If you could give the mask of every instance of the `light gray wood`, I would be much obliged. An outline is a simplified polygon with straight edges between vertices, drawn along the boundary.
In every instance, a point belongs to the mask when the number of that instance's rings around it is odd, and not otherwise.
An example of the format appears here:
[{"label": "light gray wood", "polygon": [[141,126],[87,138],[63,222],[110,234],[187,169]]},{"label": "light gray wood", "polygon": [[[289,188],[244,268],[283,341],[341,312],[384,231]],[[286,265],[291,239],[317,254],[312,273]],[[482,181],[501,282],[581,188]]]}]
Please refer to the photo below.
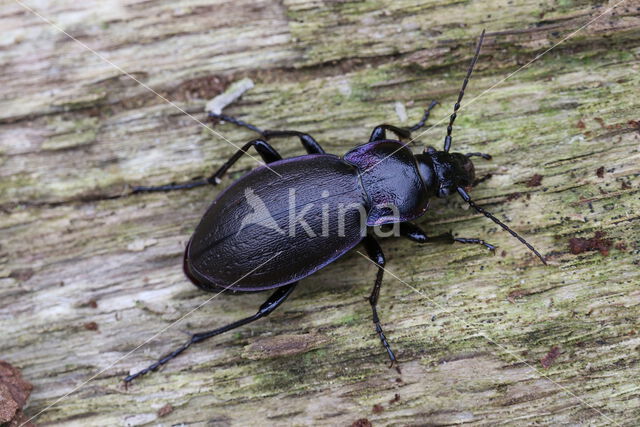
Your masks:
[{"label": "light gray wood", "polygon": [[[419,245],[398,238],[382,241],[391,274],[385,276],[379,309],[385,331],[401,361],[402,375],[390,368],[373,328],[368,297],[376,269],[355,252],[302,282],[290,300],[268,319],[194,347],[159,371],[124,388],[119,380],[184,342],[189,331],[208,330],[254,312],[267,295],[219,296],[114,366],[115,362],[210,297],[190,284],[181,272],[182,248],[219,187],[166,194],[128,195],[126,185],[161,184],[209,174],[234,152],[235,148],[15,2],[2,2],[0,17],[0,358],[18,367],[35,388],[25,411],[37,424],[62,425],[346,425],[365,417],[375,425],[456,424],[484,425],[509,424],[637,425],[640,416],[638,319],[640,314],[639,261],[640,115],[640,11],[636,1],[629,0],[512,77],[485,93],[496,83],[606,10],[613,2],[395,1],[239,0],[177,2],[28,2],[29,6],[182,109],[206,123],[203,105],[231,82],[250,76],[256,86],[225,111],[265,128],[292,128],[312,133],[329,152],[340,154],[366,140],[377,123],[414,124],[433,98],[441,102],[430,123],[447,120],[481,29],[488,29],[487,40],[454,129],[453,150],[491,152],[493,161],[475,161],[480,172],[494,175],[471,195],[547,255],[550,266],[545,267],[514,239],[455,199],[435,202],[420,224],[434,235],[451,229],[462,237],[480,237],[500,247],[495,257],[476,245]],[[593,236],[600,230],[615,244],[606,256],[594,251],[571,255],[569,238]],[[249,132],[224,123],[213,128],[238,146],[254,135]],[[441,123],[416,142],[441,147],[446,123]],[[221,188],[256,165],[250,157],[241,158]],[[304,153],[296,140],[273,142],[286,157]],[[40,415],[44,408],[105,368],[105,372]],[[410,120],[398,123],[395,103],[404,103]],[[547,369],[540,362],[556,346],[559,354]],[[161,418],[157,412],[169,402],[175,410]],[[535,173],[543,176],[540,186],[526,186]],[[383,405],[384,412],[373,413],[373,404]]]}]

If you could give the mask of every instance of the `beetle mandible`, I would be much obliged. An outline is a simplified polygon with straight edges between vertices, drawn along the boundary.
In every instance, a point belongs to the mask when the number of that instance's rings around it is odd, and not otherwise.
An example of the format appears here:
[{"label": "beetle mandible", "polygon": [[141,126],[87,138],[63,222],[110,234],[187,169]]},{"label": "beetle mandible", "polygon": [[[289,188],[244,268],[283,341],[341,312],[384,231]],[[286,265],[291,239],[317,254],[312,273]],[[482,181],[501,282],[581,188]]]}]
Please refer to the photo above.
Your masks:
[{"label": "beetle mandible", "polygon": [[[376,331],[393,365],[396,358],[383,332],[377,312],[377,304],[384,271],[385,257],[372,232],[361,234],[361,226],[366,223],[365,230],[387,224],[399,224],[399,234],[419,243],[438,241],[481,244],[493,251],[495,247],[477,238],[454,238],[451,233],[430,237],[411,221],[426,213],[430,197],[443,198],[457,192],[464,201],[518,239],[546,264],[541,254],[520,236],[491,214],[473,202],[465,189],[477,182],[472,157],[491,158],[485,153],[450,153],[452,128],[485,35],[483,30],[448,124],[443,150],[427,147],[423,153],[414,155],[407,145],[386,137],[387,130],[405,139],[423,126],[436,102],[430,104],[419,123],[407,129],[385,124],[374,127],[368,143],[357,146],[341,157],[329,154],[308,134],[302,132],[265,130],[226,115],[210,113],[210,117],[223,120],[259,133],[260,137],[245,144],[208,179],[153,187],[134,187],[133,192],[167,191],[219,184],[226,171],[252,146],[266,164],[243,176],[220,194],[210,206],[187,244],[183,265],[186,276],[197,286],[205,291],[216,292],[231,289],[236,293],[276,289],[255,314],[214,330],[195,334],[183,345],[148,367],[125,378],[125,383],[158,368],[194,344],[267,316],[288,298],[300,280],[339,258],[359,243],[363,244],[370,258],[378,267],[375,283],[369,299]],[[270,138],[296,136],[309,154],[284,160],[268,142]],[[284,200],[290,201],[294,189],[295,207],[306,206],[305,214],[313,226],[325,225],[330,232],[319,236],[309,232],[310,224],[294,215],[294,224],[287,237],[282,225],[292,218]],[[337,219],[325,216],[341,207],[343,216]],[[295,234],[298,221],[307,230],[306,235]],[[345,206],[362,208],[348,210]]]}]

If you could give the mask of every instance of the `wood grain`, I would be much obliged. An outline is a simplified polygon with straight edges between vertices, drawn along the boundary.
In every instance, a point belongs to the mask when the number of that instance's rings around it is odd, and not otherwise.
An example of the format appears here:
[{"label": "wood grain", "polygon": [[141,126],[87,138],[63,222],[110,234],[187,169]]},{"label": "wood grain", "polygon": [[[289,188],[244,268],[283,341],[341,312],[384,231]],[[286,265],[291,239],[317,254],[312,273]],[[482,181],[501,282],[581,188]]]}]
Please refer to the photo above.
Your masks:
[{"label": "wood grain", "polygon": [[[497,86],[492,86],[617,3],[604,1],[274,0],[48,2],[31,0],[26,4],[78,40],[74,41],[16,2],[4,1],[0,9],[0,337],[1,358],[20,368],[35,388],[24,413],[47,425],[348,425],[365,417],[375,425],[510,424],[635,425],[639,422],[640,210],[640,5],[634,0],[623,3]],[[232,82],[249,76],[256,86],[224,111],[265,128],[290,128],[311,132],[329,152],[341,154],[365,139],[378,123],[412,124],[432,99],[439,100],[430,123],[447,120],[478,36],[484,27],[489,33],[454,131],[454,150],[491,152],[492,162],[476,161],[479,171],[494,176],[472,192],[475,199],[543,251],[551,265],[544,267],[519,243],[455,199],[438,201],[419,223],[434,234],[451,230],[463,237],[481,237],[500,247],[495,257],[475,245],[418,245],[402,239],[383,240],[389,270],[379,303],[383,326],[401,361],[402,374],[390,369],[374,331],[367,297],[376,272],[356,251],[304,281],[288,303],[269,318],[190,349],[163,369],[124,388],[120,379],[182,343],[190,332],[217,327],[253,312],[267,295],[220,296],[116,364],[118,360],[212,296],[192,286],[181,274],[182,249],[199,219],[220,188],[131,196],[128,185],[160,184],[208,175],[236,150],[157,94],[204,122],[204,105]],[[598,231],[613,243],[607,256],[595,250],[573,255],[568,244],[571,238],[592,238]],[[427,144],[440,147],[447,123],[441,123],[416,140],[416,150]],[[227,123],[213,128],[237,145],[254,136]],[[252,159],[243,157],[221,188],[256,166]],[[285,157],[303,154],[296,140],[275,143]],[[393,110],[398,101],[406,107],[409,121],[401,123]],[[535,174],[542,176],[539,186],[527,185]],[[123,73],[122,69],[153,90],[154,94]],[[76,387],[104,369],[100,375],[76,391]],[[64,394],[74,392],[40,414]]]}]

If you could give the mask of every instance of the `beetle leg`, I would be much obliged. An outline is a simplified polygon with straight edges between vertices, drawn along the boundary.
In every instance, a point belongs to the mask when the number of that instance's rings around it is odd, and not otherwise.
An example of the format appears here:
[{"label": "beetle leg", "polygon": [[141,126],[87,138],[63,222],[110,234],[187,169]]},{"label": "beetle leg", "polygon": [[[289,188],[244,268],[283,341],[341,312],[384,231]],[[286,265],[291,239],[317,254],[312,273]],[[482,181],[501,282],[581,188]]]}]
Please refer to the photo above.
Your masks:
[{"label": "beetle leg", "polygon": [[400,128],[392,125],[384,124],[375,127],[370,136],[369,142],[373,142],[387,139],[386,136],[386,129],[394,133],[399,137],[405,139],[410,138],[411,134],[410,130],[404,128]]},{"label": "beetle leg", "polygon": [[496,247],[495,246],[488,243],[481,239],[475,238],[454,238],[453,240],[456,242],[463,243],[480,244],[484,246],[488,249],[493,252],[495,252]]},{"label": "beetle leg", "polygon": [[260,128],[243,121],[227,115],[221,114],[217,114],[209,111],[208,116],[211,118],[222,120],[233,124],[242,127],[244,127],[257,133],[261,134],[264,132]]},{"label": "beetle leg", "polygon": [[132,187],[132,193],[148,192],[163,191],[167,191],[193,188],[211,184],[216,185],[220,183],[221,178],[224,174],[249,148],[254,147],[266,164],[282,159],[279,153],[267,142],[261,139],[256,139],[247,143],[235,153],[211,176],[206,179],[196,180],[185,183],[156,186],[136,186]]},{"label": "beetle leg", "polygon": [[408,238],[413,241],[420,243],[427,243],[441,241],[452,243],[456,242],[463,243],[467,243],[480,244],[486,247],[491,251],[495,251],[496,247],[488,243],[483,240],[475,238],[455,238],[450,232],[432,237],[427,236],[425,232],[418,226],[409,222],[404,222],[400,224],[400,235]]},{"label": "beetle leg", "polygon": [[419,129],[424,126],[426,122],[430,115],[431,110],[438,104],[438,102],[434,100],[427,109],[425,109],[422,119],[415,125],[409,128],[410,131],[413,132]]},{"label": "beetle leg", "polygon": [[308,134],[303,132],[286,130],[283,131],[279,130],[263,130],[255,126],[243,121],[227,115],[209,112],[209,117],[219,119],[248,129],[258,133],[265,138],[292,136],[298,137],[306,150],[310,154],[325,154],[324,150],[316,140]]},{"label": "beetle leg", "polygon": [[383,332],[377,312],[377,304],[380,292],[384,272],[385,258],[381,248],[376,240],[372,236],[368,236],[363,240],[363,244],[371,260],[378,265],[378,270],[373,290],[369,298],[373,314],[373,321],[375,325],[375,329],[378,334],[382,344],[387,352],[392,364],[396,362],[396,358]]},{"label": "beetle leg", "polygon": [[144,369],[134,374],[128,376],[123,380],[127,383],[138,377],[155,370],[180,354],[194,344],[252,322],[268,315],[284,302],[293,291],[298,282],[294,282],[279,288],[261,305],[256,314],[211,331],[204,332],[193,334],[190,340],[175,350]]},{"label": "beetle leg", "polygon": [[465,156],[468,157],[472,157],[476,156],[477,157],[481,157],[486,160],[491,160],[492,158],[493,157],[489,154],[477,152],[473,152],[469,153],[466,153]]},{"label": "beetle leg", "polygon": [[415,131],[419,129],[424,126],[429,116],[432,109],[437,105],[437,101],[432,101],[429,107],[425,109],[424,114],[420,121],[412,127],[408,128],[400,128],[392,125],[384,124],[378,126],[374,128],[370,137],[369,142],[372,142],[386,139],[386,129],[394,133],[401,138],[407,139],[411,137],[411,132]]},{"label": "beetle leg", "polygon": [[250,147],[254,147],[266,164],[271,163],[282,159],[279,153],[267,142],[261,139],[256,139],[247,143],[240,149],[215,172],[211,177],[207,178],[207,183],[216,185],[220,182],[222,177],[226,172],[242,155],[246,154],[246,152]]},{"label": "beetle leg", "polygon": [[262,132],[263,137],[267,138],[278,137],[291,136],[295,136],[299,138],[306,151],[310,154],[323,154],[326,152],[315,139],[308,134],[302,132],[296,131],[291,131],[283,130],[285,131],[275,130],[266,130]]},{"label": "beetle leg", "polygon": [[473,187],[475,187],[481,183],[491,178],[492,178],[492,174],[489,173],[480,178],[475,179],[471,185]]}]

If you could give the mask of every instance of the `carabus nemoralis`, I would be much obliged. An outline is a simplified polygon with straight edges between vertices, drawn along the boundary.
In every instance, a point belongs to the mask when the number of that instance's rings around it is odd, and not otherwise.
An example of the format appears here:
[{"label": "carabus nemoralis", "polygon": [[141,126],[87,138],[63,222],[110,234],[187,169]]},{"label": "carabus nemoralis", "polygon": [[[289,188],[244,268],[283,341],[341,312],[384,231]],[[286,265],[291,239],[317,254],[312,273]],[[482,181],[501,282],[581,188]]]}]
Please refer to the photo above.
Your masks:
[{"label": "carabus nemoralis", "polygon": [[[260,137],[245,144],[208,179],[153,187],[134,187],[132,192],[167,191],[220,183],[227,170],[252,146],[266,163],[235,181],[215,199],[196,228],[186,248],[183,265],[186,276],[198,287],[208,292],[248,292],[276,289],[254,315],[208,332],[195,333],[185,344],[148,367],[125,378],[126,382],[160,367],[192,345],[269,315],[287,299],[301,280],[339,258],[359,243],[363,244],[370,258],[379,267],[370,299],[376,331],[392,363],[396,358],[383,332],[377,312],[377,304],[384,272],[385,256],[373,234],[381,226],[397,225],[400,235],[419,243],[438,241],[481,244],[491,250],[496,248],[480,239],[454,238],[451,233],[430,237],[411,221],[425,214],[431,197],[443,198],[457,192],[465,202],[517,238],[546,264],[543,256],[514,231],[472,201],[466,189],[477,182],[472,157],[491,158],[483,153],[450,153],[452,128],[467,84],[479,55],[484,36],[483,30],[448,124],[443,150],[439,151],[430,146],[416,156],[404,143],[385,137],[388,130],[404,140],[410,138],[412,132],[422,128],[436,103],[432,102],[419,123],[407,129],[385,124],[375,127],[367,143],[354,148],[341,157],[326,153],[313,137],[303,132],[263,130],[227,115],[210,113],[210,117],[223,120],[259,133]],[[268,143],[271,138],[296,136],[309,154],[285,159]]]}]

